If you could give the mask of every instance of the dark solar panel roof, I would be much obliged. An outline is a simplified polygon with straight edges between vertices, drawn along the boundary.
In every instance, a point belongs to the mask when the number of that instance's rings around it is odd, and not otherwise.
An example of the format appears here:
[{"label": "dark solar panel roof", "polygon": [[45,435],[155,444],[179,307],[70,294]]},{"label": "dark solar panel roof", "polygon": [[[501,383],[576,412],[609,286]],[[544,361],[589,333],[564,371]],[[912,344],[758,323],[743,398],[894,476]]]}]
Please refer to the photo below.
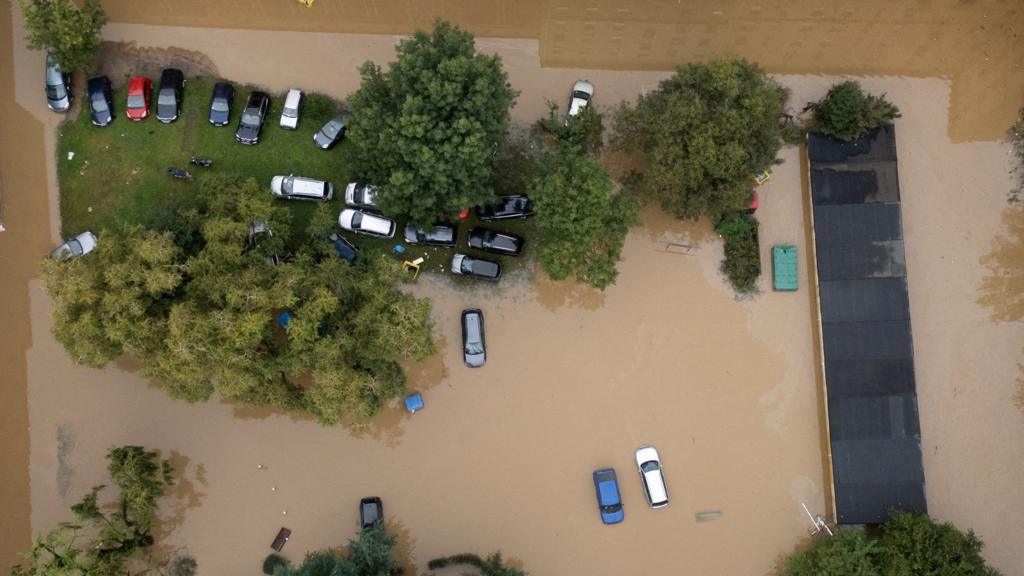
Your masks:
[{"label": "dark solar panel roof", "polygon": [[840,524],[884,523],[891,509],[926,510],[923,469],[913,361],[913,354],[894,129],[889,126],[876,129],[849,143],[812,133],[808,141],[822,332],[837,519]]}]

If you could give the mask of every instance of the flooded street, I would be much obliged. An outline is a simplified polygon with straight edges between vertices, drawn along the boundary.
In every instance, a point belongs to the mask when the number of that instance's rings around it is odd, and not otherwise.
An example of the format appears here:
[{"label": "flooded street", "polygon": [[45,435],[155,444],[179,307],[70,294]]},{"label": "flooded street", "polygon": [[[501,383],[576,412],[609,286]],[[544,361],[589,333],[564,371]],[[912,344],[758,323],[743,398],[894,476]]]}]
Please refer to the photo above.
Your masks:
[{"label": "flooded street", "polygon": [[[394,407],[355,432],[215,402],[195,406],[173,401],[137,375],[116,366],[100,371],[73,366],[50,333],[49,304],[36,277],[38,257],[51,247],[57,225],[52,129],[60,118],[46,110],[40,87],[42,55],[24,50],[18,25],[0,14],[0,36],[14,39],[2,47],[0,94],[16,106],[0,106],[1,165],[7,231],[0,233],[3,291],[2,394],[11,407],[29,406],[5,419],[2,440],[10,465],[3,466],[4,558],[28,545],[26,480],[31,479],[32,531],[51,527],[90,486],[105,480],[103,454],[112,444],[137,443],[171,454],[183,478],[164,505],[163,547],[187,546],[205,575],[252,573],[280,526],[294,531],[283,555],[298,562],[307,551],[339,545],[356,532],[358,499],[379,495],[407,565],[422,570],[434,556],[500,550],[534,574],[765,574],[807,534],[802,502],[818,514],[830,508],[814,313],[814,292],[809,289],[805,165],[792,146],[761,191],[761,249],[769,286],[768,252],[773,243],[796,243],[800,252],[800,292],[770,293],[737,302],[717,271],[722,248],[707,225],[678,222],[649,207],[626,241],[618,283],[604,293],[543,279],[458,291],[443,278],[423,277],[414,291],[433,300],[441,353],[410,370],[411,387],[425,393],[426,409],[411,417]],[[932,515],[975,530],[986,542],[986,558],[1009,575],[1024,564],[1024,534],[1017,526],[1024,507],[1022,492],[1024,417],[1012,404],[1024,326],[1003,320],[984,302],[985,258],[1006,230],[1009,148],[996,142],[953,143],[964,138],[949,118],[958,80],[867,78],[862,83],[901,106],[897,137],[928,500]],[[280,90],[295,86],[343,97],[358,86],[357,64],[392,59],[396,36],[180,28],[113,23],[104,28],[105,40],[192,50],[223,76]],[[513,85],[522,92],[512,118],[529,123],[546,112],[545,98],[561,103],[572,80],[587,76],[598,88],[596,103],[603,108],[654,87],[667,72],[541,68],[543,49],[536,39],[482,38],[477,47],[501,54]],[[672,502],[667,510],[647,510],[632,460],[634,448],[650,442],[661,451]],[[460,360],[458,314],[471,305],[485,310],[489,356],[486,368],[469,371]],[[617,527],[600,525],[589,473],[607,465],[618,469],[627,520]],[[835,79],[822,76],[778,76],[794,92],[791,108],[819,98]],[[722,511],[718,519],[698,523],[696,512]],[[666,250],[668,243],[688,245],[690,250]]]}]

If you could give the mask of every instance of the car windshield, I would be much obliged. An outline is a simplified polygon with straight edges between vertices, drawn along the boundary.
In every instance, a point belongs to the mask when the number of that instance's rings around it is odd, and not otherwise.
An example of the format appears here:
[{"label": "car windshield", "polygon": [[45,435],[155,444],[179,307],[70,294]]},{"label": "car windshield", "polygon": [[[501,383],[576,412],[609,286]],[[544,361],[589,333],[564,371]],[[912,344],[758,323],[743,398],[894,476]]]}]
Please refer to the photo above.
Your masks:
[{"label": "car windshield", "polygon": [[143,108],[145,105],[145,101],[143,95],[129,95],[127,99],[127,106],[130,108]]},{"label": "car windshield", "polygon": [[55,85],[46,85],[46,91],[47,97],[52,100],[58,100],[63,99],[66,95],[66,90],[62,84]]},{"label": "car windshield", "polygon": [[287,117],[296,117],[297,115],[297,109],[293,108],[289,108],[287,107],[283,109],[282,114]]},{"label": "car windshield", "polygon": [[343,125],[341,121],[337,120],[330,120],[322,129],[323,134],[331,139],[335,138]]},{"label": "car windshield", "polygon": [[97,112],[104,112],[108,110],[108,106],[105,98],[103,94],[99,93],[94,95],[91,101],[93,110]]},{"label": "car windshield", "polygon": [[173,91],[167,90],[169,91],[161,91],[158,97],[158,104],[164,106],[171,105],[175,105],[175,96]]},{"label": "car windshield", "polygon": [[355,212],[352,219],[352,228],[359,228],[363,219],[363,213],[359,212]]},{"label": "car windshield", "polygon": [[260,123],[260,118],[259,113],[248,111],[244,112],[241,118],[241,122],[243,125],[255,127]]},{"label": "car windshield", "polygon": [[84,250],[79,241],[75,239],[71,239],[66,244],[67,248],[70,252],[71,255],[77,256],[82,254]]},{"label": "car windshield", "polygon": [[604,506],[600,509],[605,513],[610,514],[618,512],[622,508],[621,504],[614,504],[610,505]]},{"label": "car windshield", "polygon": [[227,99],[223,98],[214,99],[211,105],[211,109],[216,112],[229,112],[229,105]]},{"label": "car windshield", "polygon": [[659,464],[655,461],[652,460],[644,463],[640,468],[645,473],[656,471],[659,469]]},{"label": "car windshield", "polygon": [[289,195],[292,194],[293,189],[294,179],[292,178],[284,178],[282,185],[282,189],[284,193]]},{"label": "car windshield", "polygon": [[588,93],[581,91],[578,90],[573,92],[573,99],[589,100],[590,96]]}]

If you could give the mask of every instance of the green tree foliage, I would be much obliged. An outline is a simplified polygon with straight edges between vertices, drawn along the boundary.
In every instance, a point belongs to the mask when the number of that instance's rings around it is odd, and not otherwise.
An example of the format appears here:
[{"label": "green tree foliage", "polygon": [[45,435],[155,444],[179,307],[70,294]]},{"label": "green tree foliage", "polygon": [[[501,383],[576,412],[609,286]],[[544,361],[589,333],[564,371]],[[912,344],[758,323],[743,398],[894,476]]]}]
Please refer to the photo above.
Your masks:
[{"label": "green tree foliage", "polygon": [[813,576],[830,575],[857,576],[998,576],[998,572],[986,565],[980,554],[983,544],[970,530],[965,534],[949,523],[936,523],[925,514],[897,512],[882,527],[880,537],[872,538],[861,529],[839,529],[832,538],[821,534],[813,540],[810,547],[787,558],[782,571],[783,576]]},{"label": "green tree foliage", "polygon": [[523,570],[506,566],[503,561],[500,552],[496,552],[483,559],[474,554],[468,553],[433,559],[428,562],[428,568],[432,570],[441,569],[451,566],[458,566],[463,565],[476,567],[480,572],[481,576],[527,576],[527,572]]},{"label": "green tree foliage", "polygon": [[[143,373],[163,383],[171,396],[192,402],[205,401],[216,391],[221,397],[250,404],[309,411],[325,424],[370,417],[405,389],[405,376],[400,363],[407,359],[422,359],[434,353],[429,301],[418,299],[397,289],[402,277],[398,263],[384,256],[365,257],[354,267],[337,257],[326,237],[333,218],[323,207],[313,219],[307,242],[293,247],[290,213],[253,181],[208,177],[200,180],[202,204],[181,220],[197,230],[159,233],[138,229],[101,233],[96,254],[70,261],[48,261],[43,264],[47,288],[54,301],[55,334],[76,361],[99,367],[125,352],[144,362]],[[285,310],[293,317],[284,329],[275,319]],[[174,245],[174,238],[184,238],[188,251]],[[252,234],[261,227],[270,232]]]},{"label": "green tree foliage", "polygon": [[401,568],[393,556],[396,538],[387,532],[384,526],[379,523],[372,527],[362,530],[356,538],[349,541],[346,547],[347,553],[344,557],[329,551],[314,552],[308,555],[300,566],[293,568],[284,565],[276,566],[274,573],[279,576],[392,576],[401,572]]},{"label": "green tree foliage", "polygon": [[140,551],[153,544],[152,530],[160,498],[165,494],[166,487],[171,484],[173,471],[169,461],[160,459],[158,453],[138,446],[125,446],[109,450],[107,457],[109,474],[119,491],[118,499],[101,506],[97,499],[106,486],[97,485],[71,508],[74,515],[74,521],[62,523],[52,530],[34,538],[32,548],[25,554],[26,564],[13,567],[12,576],[98,576],[126,574],[126,564]]},{"label": "green tree foliage", "polygon": [[362,85],[348,100],[353,113],[348,132],[353,145],[352,163],[366,181],[380,185],[379,203],[386,213],[408,215],[416,224],[431,224],[441,213],[453,214],[466,207],[487,203],[494,195],[490,185],[493,175],[496,143],[508,126],[508,113],[517,95],[509,83],[498,56],[477,54],[471,34],[439,20],[431,33],[419,31],[398,46],[396,59],[385,72],[371,61],[361,67]]},{"label": "green tree foliage", "polygon": [[604,117],[592,104],[581,109],[577,115],[568,119],[568,121],[560,121],[557,104],[549,102],[549,117],[538,121],[537,125],[543,132],[553,135],[560,141],[580,149],[588,153],[596,153],[603,147]]},{"label": "green tree foliage", "polygon": [[997,576],[998,572],[986,565],[981,555],[983,544],[970,529],[965,534],[949,523],[937,523],[924,514],[896,513],[887,522],[879,542],[884,552],[881,563],[882,571],[886,576]]},{"label": "green tree foliage", "polygon": [[100,31],[108,20],[99,0],[86,0],[80,9],[70,0],[20,0],[27,33],[27,44],[30,49],[41,49],[52,53],[63,71],[67,74],[76,69],[89,69],[100,47]]},{"label": "green tree foliage", "polygon": [[878,544],[867,537],[862,529],[840,529],[831,537],[821,534],[816,537],[811,547],[788,558],[783,572],[784,576],[813,576],[832,575],[855,576],[880,576],[877,563],[880,552]]},{"label": "green tree foliage", "polygon": [[705,64],[689,64],[661,83],[658,89],[639,98],[635,105],[623,104],[616,113],[614,142],[620,149],[643,151],[646,167],[638,182],[640,189],[659,200],[664,209],[677,217],[695,219],[706,216],[716,221],[726,214],[744,209],[752,200],[752,176],[767,169],[776,162],[776,156],[783,143],[785,124],[781,121],[788,91],[772,79],[758,66],[743,60],[721,60]]},{"label": "green tree foliage", "polygon": [[757,290],[757,281],[761,272],[761,266],[758,237],[758,221],[750,214],[743,212],[736,212],[728,215],[722,219],[716,227],[718,234],[722,236],[724,243],[724,259],[721,264],[721,270],[726,276],[737,293],[751,293]]},{"label": "green tree foliage", "polygon": [[814,115],[809,125],[810,130],[835,137],[842,140],[853,140],[866,131],[881,125],[891,124],[893,120],[900,117],[900,112],[896,106],[885,100],[884,95],[878,96],[865,93],[856,81],[846,81],[833,86],[823,100],[813,105]]},{"label": "green tree foliage", "polygon": [[599,164],[575,146],[561,142],[547,151],[541,161],[541,169],[528,188],[535,202],[537,241],[536,255],[539,263],[552,279],[561,280],[573,275],[579,280],[602,290],[614,282],[617,276],[616,268],[628,229],[636,222],[638,207],[633,197],[615,193],[611,179]]}]

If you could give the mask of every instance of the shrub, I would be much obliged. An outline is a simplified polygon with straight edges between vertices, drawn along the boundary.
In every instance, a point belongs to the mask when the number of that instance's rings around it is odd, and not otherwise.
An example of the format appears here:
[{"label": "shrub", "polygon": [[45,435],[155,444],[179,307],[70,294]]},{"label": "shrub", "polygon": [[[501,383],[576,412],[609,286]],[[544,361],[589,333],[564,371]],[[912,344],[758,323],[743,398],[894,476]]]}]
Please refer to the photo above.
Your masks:
[{"label": "shrub", "polygon": [[822,101],[812,105],[814,115],[809,126],[811,130],[847,141],[855,139],[866,131],[882,125],[891,124],[894,119],[901,117],[897,107],[884,99],[884,95],[878,96],[865,93],[856,81],[846,81],[832,87]]},{"label": "shrub", "polygon": [[277,554],[271,553],[264,559],[262,567],[262,572],[269,576],[273,576],[277,567],[287,567],[287,561]]},{"label": "shrub", "polygon": [[758,222],[752,215],[743,212],[729,214],[722,219],[716,227],[716,231],[724,240],[725,257],[721,265],[721,270],[726,276],[735,290],[739,293],[752,293],[756,291],[756,284],[761,272],[761,266],[758,239]]}]

